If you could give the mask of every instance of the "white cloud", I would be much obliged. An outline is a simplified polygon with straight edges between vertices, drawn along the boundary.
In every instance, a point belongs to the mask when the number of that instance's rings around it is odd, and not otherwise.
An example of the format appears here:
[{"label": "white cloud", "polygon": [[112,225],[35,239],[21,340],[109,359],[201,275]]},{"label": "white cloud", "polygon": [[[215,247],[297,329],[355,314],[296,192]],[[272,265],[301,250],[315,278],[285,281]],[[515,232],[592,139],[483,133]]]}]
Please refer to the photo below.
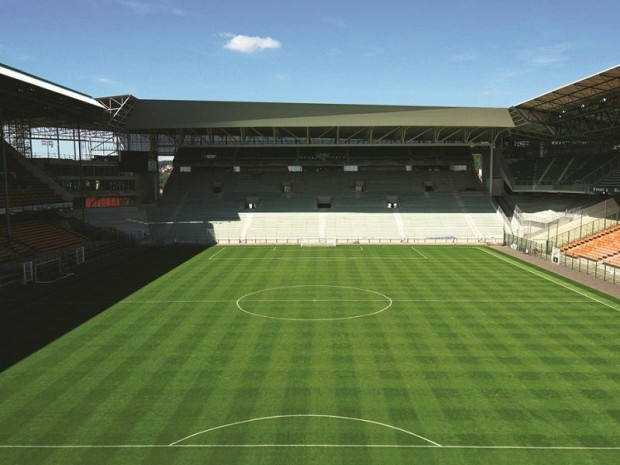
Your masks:
[{"label": "white cloud", "polygon": [[278,41],[269,37],[262,37],[254,36],[254,37],[243,35],[225,35],[230,38],[224,46],[226,49],[242,53],[254,53],[263,51],[267,49],[276,49],[281,47],[281,43]]}]

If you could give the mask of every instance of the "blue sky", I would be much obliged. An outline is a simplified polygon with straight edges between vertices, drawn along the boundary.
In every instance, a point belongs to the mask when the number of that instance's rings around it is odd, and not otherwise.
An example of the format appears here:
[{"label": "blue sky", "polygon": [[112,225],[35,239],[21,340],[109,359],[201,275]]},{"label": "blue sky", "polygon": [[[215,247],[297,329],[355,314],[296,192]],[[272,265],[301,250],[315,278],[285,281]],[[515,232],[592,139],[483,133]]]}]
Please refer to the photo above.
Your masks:
[{"label": "blue sky", "polygon": [[446,0],[312,0],[1,0],[0,62],[95,97],[131,93],[139,98],[170,99],[476,106],[504,107],[516,104],[574,81],[619,64],[620,4],[617,0],[474,0],[470,1]]}]

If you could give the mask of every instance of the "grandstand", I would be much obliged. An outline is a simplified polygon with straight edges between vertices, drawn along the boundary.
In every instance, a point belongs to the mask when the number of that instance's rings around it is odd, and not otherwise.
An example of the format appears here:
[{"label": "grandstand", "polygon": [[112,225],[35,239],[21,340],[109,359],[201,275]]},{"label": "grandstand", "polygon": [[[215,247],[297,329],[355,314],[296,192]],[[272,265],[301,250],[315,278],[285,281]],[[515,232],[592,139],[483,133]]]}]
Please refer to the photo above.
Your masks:
[{"label": "grandstand", "polygon": [[[94,98],[0,64],[0,293],[0,321],[9,349],[0,361],[8,376],[0,379],[0,390],[11,399],[0,406],[0,434],[0,462],[125,463],[136,457],[150,463],[192,462],[278,463],[307,462],[319,456],[324,463],[411,463],[413,454],[425,463],[477,463],[486,452],[501,463],[602,463],[619,451],[617,314],[620,276],[620,65],[509,108],[483,108],[148,100],[129,95]],[[579,285],[499,251],[578,277]],[[166,159],[173,167],[167,182],[159,185],[159,162]]]},{"label": "grandstand", "polygon": [[[464,108],[399,106],[142,100],[131,95],[93,98],[6,66],[1,66],[3,147],[2,210],[5,214],[3,255],[19,261],[29,249],[13,236],[11,216],[34,210],[50,210],[76,224],[143,244],[374,243],[505,243],[505,234],[525,237],[546,251],[561,243],[560,235],[575,228],[576,214],[620,191],[617,115],[618,66],[509,108]],[[158,184],[158,160],[163,157],[173,158],[173,169],[165,187]],[[598,216],[579,214],[580,234],[587,232]],[[40,104],[23,98],[24,90],[37,94]],[[47,146],[46,155],[32,153],[36,143]]]}]

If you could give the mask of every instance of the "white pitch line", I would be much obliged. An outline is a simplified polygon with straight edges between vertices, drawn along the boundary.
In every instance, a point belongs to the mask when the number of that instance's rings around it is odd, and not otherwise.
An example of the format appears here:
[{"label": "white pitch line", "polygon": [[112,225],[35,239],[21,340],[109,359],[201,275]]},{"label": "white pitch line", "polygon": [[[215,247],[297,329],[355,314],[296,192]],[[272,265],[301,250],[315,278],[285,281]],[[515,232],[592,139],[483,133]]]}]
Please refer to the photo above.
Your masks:
[{"label": "white pitch line", "polygon": [[219,257],[215,260],[266,260],[297,261],[337,261],[358,260],[364,258],[356,257],[301,257],[296,257],[234,257],[227,257],[223,258]]},{"label": "white pitch line", "polygon": [[411,249],[418,253],[422,258],[423,256],[423,259],[429,259],[417,249],[415,247],[411,247]]},{"label": "white pitch line", "polygon": [[[483,300],[477,299],[392,299],[393,302],[424,303],[500,303],[513,304],[528,303],[541,304],[596,303],[588,300],[521,300],[485,299]],[[238,299],[230,300],[147,300],[143,301],[129,300],[123,300],[115,303],[138,304],[167,303],[235,303]],[[248,299],[243,300],[253,302],[348,302],[377,302],[384,301],[384,299],[357,299],[353,300],[325,299],[303,299],[298,300],[292,299],[276,299],[272,300]],[[80,303],[81,301],[71,302],[69,303]]]},{"label": "white pitch line", "polygon": [[[300,285],[288,286],[264,289],[248,293],[236,300],[236,305],[239,310],[250,315],[270,319],[292,321],[336,321],[349,320],[376,315],[390,308],[393,303],[392,299],[385,295],[379,292],[361,288],[347,286],[325,285],[315,284],[317,285]],[[262,292],[282,290],[283,289],[302,288],[306,287],[323,287],[361,291],[377,295],[385,299],[385,301],[389,304],[381,309],[370,313],[365,313],[347,317],[319,318],[296,318],[276,317],[252,312],[243,308],[240,302],[242,301],[249,300],[248,297],[258,294]],[[306,302],[310,300],[303,300]]]},{"label": "white pitch line", "polygon": [[130,304],[143,304],[164,303],[233,303],[237,300],[147,300],[143,301],[127,300],[123,300],[118,302],[116,302],[121,304],[125,303]]},{"label": "white pitch line", "polygon": [[480,247],[475,248],[479,250],[498,259],[506,262],[516,267],[526,271],[542,278],[555,284],[587,298],[591,300],[599,303],[615,311],[620,312],[619,308],[580,291],[572,286],[556,280],[544,274],[538,272],[528,267],[522,265],[515,261],[511,259],[505,258],[494,253],[490,252],[485,249]]},{"label": "white pitch line", "polygon": [[259,303],[263,302],[268,303],[279,303],[297,302],[295,303],[304,302],[331,303],[341,303],[364,302],[386,302],[386,299],[244,299],[244,302],[248,302]]},{"label": "white pitch line", "polygon": [[592,447],[584,446],[517,446],[505,445],[491,446],[445,445],[421,444],[417,445],[413,444],[165,444],[107,444],[97,445],[93,444],[55,445],[29,445],[25,444],[7,445],[0,444],[0,449],[155,449],[184,448],[307,448],[365,448],[439,449],[484,450],[538,450],[561,451],[620,451],[620,446],[596,446]]},{"label": "white pitch line", "polygon": [[494,299],[442,299],[393,299],[394,302],[416,302],[421,303],[425,302],[442,303],[442,302],[449,303],[495,303],[518,304],[522,303],[547,304],[581,303],[593,303],[586,300],[516,300]]},{"label": "white pitch line", "polygon": [[222,249],[221,249],[213,255],[209,257],[209,261],[210,260],[212,259],[225,250],[223,247]]},{"label": "white pitch line", "polygon": [[395,430],[420,439],[435,447],[442,447],[440,444],[413,432],[388,424],[376,421],[352,417],[348,417],[335,415],[309,414],[291,414],[289,415],[278,415],[265,417],[261,417],[240,421],[218,426],[194,433],[171,443],[170,446],[174,446],[184,441],[194,437],[214,431],[230,427],[261,421],[277,419],[300,418],[324,418],[342,420],[361,422],[380,426]]},{"label": "white pitch line", "polygon": [[423,256],[417,257],[398,257],[400,256],[388,257],[381,256],[375,257],[370,256],[358,257],[349,256],[331,257],[312,257],[291,256],[287,257],[218,257],[214,260],[264,260],[301,261],[336,261],[359,260],[379,260],[383,261],[390,260],[396,260],[400,261],[407,260],[411,261],[428,260],[428,258]]}]

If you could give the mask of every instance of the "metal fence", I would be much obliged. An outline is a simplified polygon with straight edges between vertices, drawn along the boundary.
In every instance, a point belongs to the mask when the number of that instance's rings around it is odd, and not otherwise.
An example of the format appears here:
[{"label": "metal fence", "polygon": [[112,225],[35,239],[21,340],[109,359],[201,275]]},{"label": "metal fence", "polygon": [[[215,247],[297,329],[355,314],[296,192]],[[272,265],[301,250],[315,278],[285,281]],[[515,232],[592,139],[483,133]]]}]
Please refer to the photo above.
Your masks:
[{"label": "metal fence", "polygon": [[[616,284],[620,282],[620,269],[616,267],[600,261],[591,260],[584,257],[573,258],[568,256],[563,253],[560,253],[556,264],[566,267],[592,277]],[[538,242],[506,233],[504,237],[504,245],[527,254],[550,262],[552,259],[554,245],[553,241]]]},{"label": "metal fence", "polygon": [[211,245],[215,244],[224,245],[273,245],[277,244],[282,245],[320,244],[353,245],[363,244],[372,245],[423,244],[487,244],[500,245],[504,243],[504,238],[499,236],[487,236],[478,238],[449,236],[418,238],[300,238],[285,238],[279,237],[267,238],[226,238],[200,237],[179,236],[172,238],[158,238],[151,241],[153,245]]}]

